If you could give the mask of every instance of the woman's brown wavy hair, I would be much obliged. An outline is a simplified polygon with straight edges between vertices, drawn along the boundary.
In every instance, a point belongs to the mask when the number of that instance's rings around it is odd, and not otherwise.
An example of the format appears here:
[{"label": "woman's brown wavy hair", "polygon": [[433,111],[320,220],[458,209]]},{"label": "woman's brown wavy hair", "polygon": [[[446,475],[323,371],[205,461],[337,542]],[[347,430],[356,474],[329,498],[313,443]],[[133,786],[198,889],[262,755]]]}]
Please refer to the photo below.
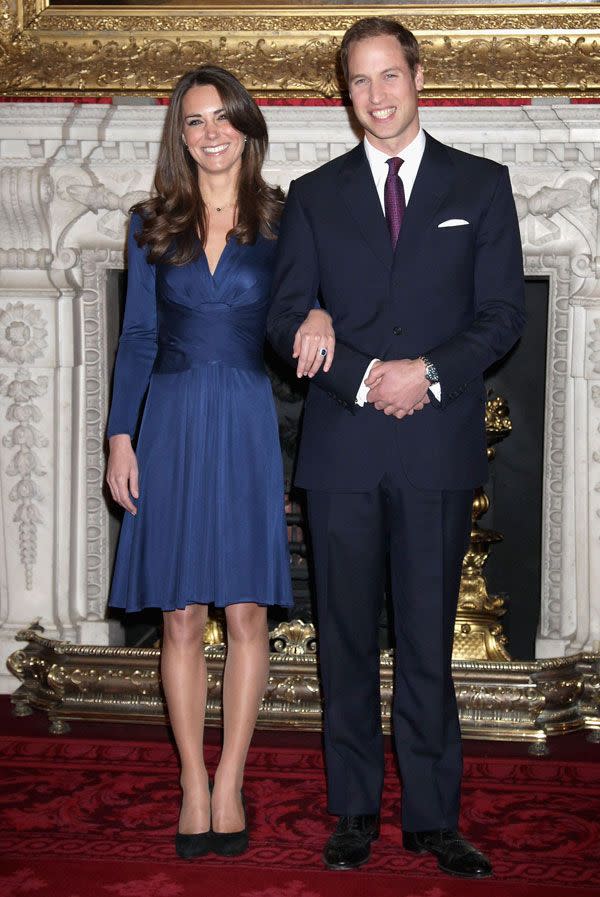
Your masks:
[{"label": "woman's brown wavy hair", "polygon": [[199,189],[197,167],[183,143],[183,98],[189,89],[198,85],[211,85],[216,88],[230,124],[247,137],[241,160],[237,200],[238,213],[235,225],[228,233],[227,239],[235,237],[241,244],[254,244],[259,233],[268,238],[274,238],[283,206],[283,192],[270,186],[262,178],[262,165],[268,148],[268,134],[265,120],[258,106],[237,78],[223,68],[207,64],[184,74],[174,88],[164,126],[154,181],[154,195],[134,207],[132,211],[140,212],[143,224],[136,238],[140,246],[149,245],[149,262],[167,261],[175,265],[183,265],[198,257],[200,247],[205,245],[207,232],[207,212]]}]

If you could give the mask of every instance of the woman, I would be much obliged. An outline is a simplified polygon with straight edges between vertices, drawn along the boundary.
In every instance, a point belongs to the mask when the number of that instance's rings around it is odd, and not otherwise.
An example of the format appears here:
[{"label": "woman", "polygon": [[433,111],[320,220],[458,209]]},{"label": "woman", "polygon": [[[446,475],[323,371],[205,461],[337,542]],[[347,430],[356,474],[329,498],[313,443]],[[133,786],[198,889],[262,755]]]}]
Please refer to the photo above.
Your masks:
[{"label": "woman", "polygon": [[[184,75],[176,86],[168,110],[155,176],[155,195],[133,209],[128,245],[128,285],[124,324],[115,367],[114,394],[108,428],[110,451],[106,478],[114,499],[126,509],[109,604],[133,612],[149,607],[162,607],[164,624],[161,657],[162,683],[181,763],[182,800],[175,848],[186,859],[212,851],[228,856],[243,852],[248,843],[242,788],[245,760],[268,675],[267,605],[292,605],[283,493],[282,465],[271,388],[262,360],[266,313],[282,194],[262,180],[261,168],[267,147],[267,128],[262,114],[243,86],[226,70],[207,65]],[[202,749],[207,685],[203,638],[208,602],[225,608],[228,645],[223,684],[223,750],[210,790]],[[131,443],[143,396],[148,391],[135,458]]]}]

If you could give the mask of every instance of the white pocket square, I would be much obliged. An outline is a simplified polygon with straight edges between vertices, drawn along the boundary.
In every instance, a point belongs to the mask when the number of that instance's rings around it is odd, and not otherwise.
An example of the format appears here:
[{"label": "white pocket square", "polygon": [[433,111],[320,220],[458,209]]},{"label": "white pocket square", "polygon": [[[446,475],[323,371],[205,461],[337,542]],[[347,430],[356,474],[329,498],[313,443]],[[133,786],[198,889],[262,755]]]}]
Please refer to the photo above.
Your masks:
[{"label": "white pocket square", "polygon": [[468,225],[470,223],[466,220],[462,219],[448,219],[438,224],[438,228],[452,227]]}]

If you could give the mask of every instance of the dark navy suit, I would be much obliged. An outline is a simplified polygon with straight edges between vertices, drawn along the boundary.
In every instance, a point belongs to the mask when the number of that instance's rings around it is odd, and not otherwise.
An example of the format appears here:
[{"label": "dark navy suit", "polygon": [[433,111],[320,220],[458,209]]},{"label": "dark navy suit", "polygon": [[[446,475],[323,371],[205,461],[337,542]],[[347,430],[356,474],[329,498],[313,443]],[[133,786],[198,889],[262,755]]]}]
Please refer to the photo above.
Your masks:
[{"label": "dark navy suit", "polygon": [[[294,334],[317,297],[332,317],[337,341],[333,368],[314,377],[307,397],[295,484],[307,489],[317,589],[319,643],[325,706],[325,739],[330,811],[342,815],[377,813],[384,775],[379,701],[377,624],[383,591],[386,557],[390,561],[396,647],[396,678],[392,720],[403,783],[403,828],[414,831],[457,826],[461,769],[460,737],[451,673],[452,637],[462,558],[468,542],[472,490],[487,479],[483,372],[515,344],[524,323],[523,269],[518,224],[506,167],[453,149],[426,135],[426,145],[394,253],[363,144],[292,183],[282,221],[268,326],[271,342],[290,363]],[[442,399],[400,420],[354,401],[370,359],[411,359],[425,354],[439,369]],[[459,226],[437,227],[448,219],[468,222]]]}]

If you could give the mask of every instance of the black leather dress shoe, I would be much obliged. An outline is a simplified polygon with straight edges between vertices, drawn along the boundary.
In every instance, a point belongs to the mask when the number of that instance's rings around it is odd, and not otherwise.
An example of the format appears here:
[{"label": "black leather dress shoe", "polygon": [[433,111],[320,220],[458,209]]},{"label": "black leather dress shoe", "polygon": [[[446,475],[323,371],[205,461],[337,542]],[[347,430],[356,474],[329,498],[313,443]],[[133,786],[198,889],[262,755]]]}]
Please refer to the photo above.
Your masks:
[{"label": "black leather dress shoe", "polygon": [[341,816],[334,832],[326,843],[323,853],[324,862],[330,870],[345,870],[359,867],[367,861],[370,855],[371,843],[379,837],[379,815],[357,815],[355,816]]},{"label": "black leather dress shoe", "polygon": [[403,832],[403,845],[405,849],[414,853],[422,853],[429,852],[437,858],[439,869],[452,875],[469,878],[485,878],[492,875],[492,866],[488,859],[469,842],[456,830],[443,829],[430,831],[414,832]]}]

